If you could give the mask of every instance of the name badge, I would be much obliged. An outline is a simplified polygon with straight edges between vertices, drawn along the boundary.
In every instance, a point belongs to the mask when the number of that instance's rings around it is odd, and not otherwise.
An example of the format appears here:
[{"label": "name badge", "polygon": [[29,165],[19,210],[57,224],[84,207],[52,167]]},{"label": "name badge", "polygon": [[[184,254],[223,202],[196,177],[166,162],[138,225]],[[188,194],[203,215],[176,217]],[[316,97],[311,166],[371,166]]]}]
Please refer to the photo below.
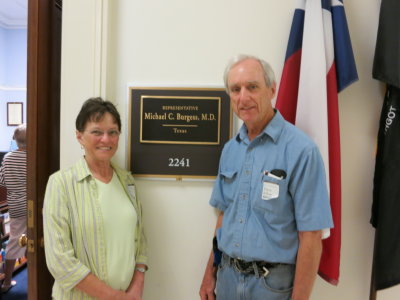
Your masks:
[{"label": "name badge", "polygon": [[135,187],[134,185],[128,185],[128,192],[130,196],[133,200],[136,200],[136,196]]},{"label": "name badge", "polygon": [[276,183],[265,181],[263,184],[262,199],[264,200],[268,200],[276,198],[278,198],[279,194],[279,185]]}]

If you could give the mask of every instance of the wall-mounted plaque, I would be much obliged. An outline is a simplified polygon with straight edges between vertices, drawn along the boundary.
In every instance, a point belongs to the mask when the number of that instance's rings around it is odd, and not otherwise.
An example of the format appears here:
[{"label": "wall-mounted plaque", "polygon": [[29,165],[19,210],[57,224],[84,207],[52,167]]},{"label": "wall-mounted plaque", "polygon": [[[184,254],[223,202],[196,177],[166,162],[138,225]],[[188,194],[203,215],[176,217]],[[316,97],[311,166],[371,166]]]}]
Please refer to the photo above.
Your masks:
[{"label": "wall-mounted plaque", "polygon": [[7,125],[10,126],[17,126],[23,123],[23,102],[7,102]]},{"label": "wall-mounted plaque", "polygon": [[142,88],[130,87],[130,140],[129,163],[130,169],[134,176],[157,177],[174,177],[180,179],[184,177],[212,178],[217,175],[219,159],[223,146],[230,139],[232,127],[232,114],[229,98],[224,89],[210,88]]}]

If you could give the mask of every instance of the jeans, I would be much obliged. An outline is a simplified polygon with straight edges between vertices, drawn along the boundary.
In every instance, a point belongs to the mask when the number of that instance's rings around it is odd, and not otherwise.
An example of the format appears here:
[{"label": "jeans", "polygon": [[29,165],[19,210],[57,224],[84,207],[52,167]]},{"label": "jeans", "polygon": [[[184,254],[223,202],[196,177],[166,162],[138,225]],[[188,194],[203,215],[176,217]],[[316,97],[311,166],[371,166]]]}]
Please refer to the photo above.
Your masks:
[{"label": "jeans", "polygon": [[230,265],[229,260],[224,253],[217,273],[216,294],[216,300],[290,300],[292,292],[295,269],[295,265],[279,265],[269,270],[269,274],[265,277],[240,273],[234,265]]}]

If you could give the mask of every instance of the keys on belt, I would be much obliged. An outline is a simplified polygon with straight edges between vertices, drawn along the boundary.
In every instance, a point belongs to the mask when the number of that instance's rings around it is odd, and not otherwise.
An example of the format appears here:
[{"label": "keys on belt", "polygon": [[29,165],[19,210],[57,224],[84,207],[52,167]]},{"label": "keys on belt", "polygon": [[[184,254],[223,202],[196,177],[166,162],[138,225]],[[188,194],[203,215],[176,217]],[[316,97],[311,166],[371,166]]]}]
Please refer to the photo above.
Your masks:
[{"label": "keys on belt", "polygon": [[257,275],[261,277],[265,277],[269,274],[269,270],[279,265],[279,263],[271,263],[263,261],[259,261],[247,262],[243,260],[229,257],[229,261],[231,265],[232,265],[240,272],[246,274]]}]

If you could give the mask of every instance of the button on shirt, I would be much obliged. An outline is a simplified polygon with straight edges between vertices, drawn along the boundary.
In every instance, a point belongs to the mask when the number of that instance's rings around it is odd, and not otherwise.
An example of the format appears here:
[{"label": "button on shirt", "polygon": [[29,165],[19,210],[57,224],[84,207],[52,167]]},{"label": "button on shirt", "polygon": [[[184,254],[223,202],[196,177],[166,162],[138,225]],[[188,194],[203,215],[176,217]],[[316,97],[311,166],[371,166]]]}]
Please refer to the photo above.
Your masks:
[{"label": "button on shirt", "polygon": [[217,236],[219,248],[231,257],[239,258],[249,261],[259,260],[284,263],[295,263],[299,243],[298,236],[298,231],[311,231],[334,227],[326,184],[326,180],[323,162],[317,146],[311,141],[309,137],[294,126],[284,120],[280,113],[276,109],[276,114],[259,136],[250,141],[247,135],[247,127],[243,125],[236,137],[230,140],[224,147],[220,161],[219,173],[211,197],[210,204],[224,212],[222,227],[217,230]]}]

